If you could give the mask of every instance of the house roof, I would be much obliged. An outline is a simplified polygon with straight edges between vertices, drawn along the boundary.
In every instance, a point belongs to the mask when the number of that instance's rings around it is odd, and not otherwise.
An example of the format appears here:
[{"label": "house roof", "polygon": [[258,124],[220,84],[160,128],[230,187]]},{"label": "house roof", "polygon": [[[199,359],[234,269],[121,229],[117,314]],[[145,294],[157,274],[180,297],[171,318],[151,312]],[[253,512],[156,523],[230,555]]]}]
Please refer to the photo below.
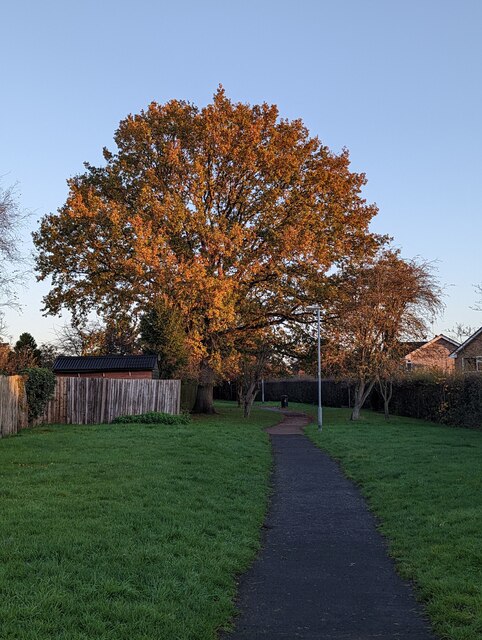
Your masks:
[{"label": "house roof", "polygon": [[107,355],[105,356],[82,356],[78,357],[68,356],[58,356],[54,363],[53,372],[73,372],[128,371],[151,371],[157,367],[157,355]]},{"label": "house roof", "polygon": [[403,349],[403,355],[406,356],[415,351],[426,344],[428,343],[425,341],[406,341],[408,342],[403,342],[402,341],[401,346]]},{"label": "house roof", "polygon": [[457,358],[459,352],[461,352],[465,347],[482,333],[482,327],[481,327],[473,334],[462,343],[450,356],[452,358]]},{"label": "house roof", "polygon": [[414,352],[427,347],[433,344],[442,339],[452,344],[454,348],[459,347],[459,343],[454,340],[443,334],[439,334],[432,339],[428,341],[414,342],[408,342],[404,344],[410,345],[414,346],[405,353],[405,357]]}]

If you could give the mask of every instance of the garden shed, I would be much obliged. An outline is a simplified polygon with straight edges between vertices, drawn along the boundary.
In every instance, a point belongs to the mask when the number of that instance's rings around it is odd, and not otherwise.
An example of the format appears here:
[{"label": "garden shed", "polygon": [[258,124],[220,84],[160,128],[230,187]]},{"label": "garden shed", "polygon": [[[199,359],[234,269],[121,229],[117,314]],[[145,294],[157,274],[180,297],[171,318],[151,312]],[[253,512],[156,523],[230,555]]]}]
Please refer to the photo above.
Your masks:
[{"label": "garden shed", "polygon": [[101,378],[130,379],[159,379],[158,359],[156,355],[107,355],[103,356],[58,356],[53,367],[54,374],[58,377],[78,377]]}]

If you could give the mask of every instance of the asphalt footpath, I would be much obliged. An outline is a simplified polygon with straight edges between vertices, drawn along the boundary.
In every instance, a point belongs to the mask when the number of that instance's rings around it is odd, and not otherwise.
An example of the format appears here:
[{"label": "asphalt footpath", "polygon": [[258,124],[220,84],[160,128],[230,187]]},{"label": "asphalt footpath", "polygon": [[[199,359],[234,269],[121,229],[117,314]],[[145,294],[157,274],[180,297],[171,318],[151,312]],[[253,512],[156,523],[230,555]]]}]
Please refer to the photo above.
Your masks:
[{"label": "asphalt footpath", "polygon": [[269,429],[274,455],[273,490],[269,513],[265,524],[263,547],[252,567],[240,580],[237,604],[239,614],[234,621],[235,631],[221,635],[222,640],[374,640],[435,640],[420,604],[416,602],[411,586],[398,576],[392,560],[388,557],[386,543],[377,530],[375,521],[358,489],[344,477],[336,463],[301,434],[307,420],[305,416],[285,412],[285,419],[276,427]]}]

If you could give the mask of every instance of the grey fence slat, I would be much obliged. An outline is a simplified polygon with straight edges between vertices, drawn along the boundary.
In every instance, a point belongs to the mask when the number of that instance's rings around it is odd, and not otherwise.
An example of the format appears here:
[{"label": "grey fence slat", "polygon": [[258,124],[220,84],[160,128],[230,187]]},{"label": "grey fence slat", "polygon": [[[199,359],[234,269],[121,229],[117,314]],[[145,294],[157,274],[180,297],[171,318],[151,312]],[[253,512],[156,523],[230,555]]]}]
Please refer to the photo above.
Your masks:
[{"label": "grey fence slat", "polygon": [[21,429],[27,426],[28,418],[24,381],[23,376],[0,376],[0,437],[3,437],[16,434]]}]

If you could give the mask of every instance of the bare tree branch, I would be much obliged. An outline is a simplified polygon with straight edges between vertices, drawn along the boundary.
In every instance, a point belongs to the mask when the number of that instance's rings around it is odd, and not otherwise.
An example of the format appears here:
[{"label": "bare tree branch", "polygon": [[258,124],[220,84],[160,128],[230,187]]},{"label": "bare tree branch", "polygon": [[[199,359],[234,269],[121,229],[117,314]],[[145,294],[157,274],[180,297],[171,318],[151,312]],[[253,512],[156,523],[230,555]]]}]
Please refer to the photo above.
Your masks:
[{"label": "bare tree branch", "polygon": [[25,264],[25,259],[21,254],[19,247],[20,242],[19,233],[21,227],[27,216],[20,211],[16,197],[15,186],[5,189],[0,188],[0,307],[19,308],[17,292],[26,271],[20,267]]}]

